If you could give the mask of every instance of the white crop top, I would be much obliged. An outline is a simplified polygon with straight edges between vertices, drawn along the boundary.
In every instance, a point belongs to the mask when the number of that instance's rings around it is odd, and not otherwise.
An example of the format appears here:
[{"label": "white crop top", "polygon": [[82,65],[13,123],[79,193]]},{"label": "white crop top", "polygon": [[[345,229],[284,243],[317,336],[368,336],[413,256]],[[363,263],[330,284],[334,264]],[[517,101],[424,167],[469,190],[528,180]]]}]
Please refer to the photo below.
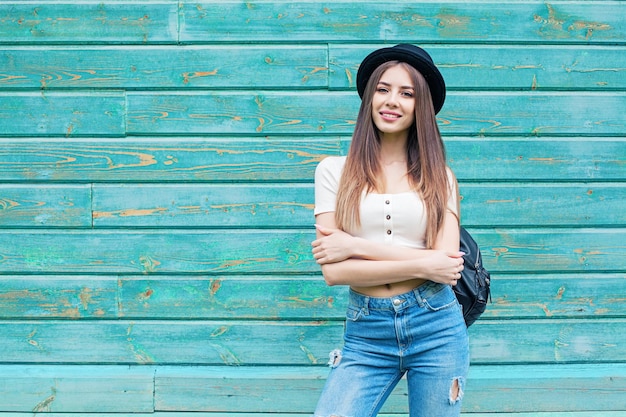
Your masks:
[{"label": "white crop top", "polygon": [[[423,200],[418,193],[410,191],[396,194],[384,194],[368,193],[363,196],[360,207],[360,214],[361,226],[359,230],[346,230],[350,235],[382,243],[421,249],[425,248],[426,218]],[[345,157],[327,157],[318,164],[315,173],[315,215],[322,213],[336,211],[336,196],[342,171],[346,160]],[[452,173],[448,168],[448,175],[451,192],[446,208],[458,217],[457,208],[457,196],[456,183],[453,179]]]}]

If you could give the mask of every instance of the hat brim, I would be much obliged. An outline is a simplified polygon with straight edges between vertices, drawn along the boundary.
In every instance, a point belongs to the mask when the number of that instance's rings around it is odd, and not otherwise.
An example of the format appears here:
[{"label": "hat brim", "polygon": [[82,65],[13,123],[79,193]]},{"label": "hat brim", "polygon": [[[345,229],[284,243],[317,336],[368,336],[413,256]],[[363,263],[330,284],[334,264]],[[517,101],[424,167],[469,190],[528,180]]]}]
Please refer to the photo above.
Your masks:
[{"label": "hat brim", "polygon": [[443,77],[428,54],[422,49],[413,45],[399,45],[392,47],[379,49],[369,54],[363,61],[359,67],[357,75],[357,90],[361,99],[368,81],[375,69],[385,62],[394,61],[404,62],[412,66],[423,75],[430,89],[435,115],[439,112],[443,106],[446,94],[446,89]]}]

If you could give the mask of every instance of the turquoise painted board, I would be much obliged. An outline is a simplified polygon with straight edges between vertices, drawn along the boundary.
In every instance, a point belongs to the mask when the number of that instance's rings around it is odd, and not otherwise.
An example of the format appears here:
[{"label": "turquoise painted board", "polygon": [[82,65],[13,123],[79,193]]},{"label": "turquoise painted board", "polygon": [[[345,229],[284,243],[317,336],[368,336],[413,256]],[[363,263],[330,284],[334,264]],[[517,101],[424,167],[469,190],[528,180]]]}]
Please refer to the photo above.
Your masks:
[{"label": "turquoise painted board", "polygon": [[[8,181],[83,181],[121,183],[153,182],[164,183],[178,183],[293,182],[312,183],[315,167],[325,156],[346,154],[350,137],[332,136],[295,136],[182,138],[77,138],[72,140],[43,138],[0,139],[0,176]],[[445,138],[449,162],[458,179],[465,182],[495,181],[502,182],[576,182],[626,181],[626,141],[618,137],[552,138],[490,137],[480,138],[455,136]]]},{"label": "turquoise painted board", "polygon": [[98,47],[89,45],[80,48],[52,46],[44,47],[5,47],[0,53],[0,87],[5,89],[28,88],[54,89],[59,88],[130,88],[156,89],[173,88],[187,89],[208,88],[228,89],[233,88],[280,88],[287,89],[328,87],[328,49],[326,45],[288,46],[251,45],[247,46],[153,46],[149,47],[119,46]]},{"label": "turquoise painted board", "polygon": [[[351,134],[359,103],[358,96],[353,93],[303,92],[260,92],[255,94],[238,92],[220,93],[131,93],[127,94],[128,106],[128,134],[138,135],[207,134],[261,134],[265,135],[288,134]],[[445,106],[437,117],[443,135],[526,135],[531,136],[564,135],[610,136],[624,134],[626,123],[622,109],[626,108],[626,93],[581,92],[576,93],[504,92],[452,92],[447,96]],[[332,112],[328,108],[328,102],[332,103]]]},{"label": "turquoise painted board", "polygon": [[0,398],[0,409],[9,412],[25,412],[32,416],[37,413],[62,412],[84,413],[97,412],[150,412],[154,410],[153,396],[154,378],[154,370],[146,367],[96,366],[71,366],[19,365],[15,366],[2,364],[0,368],[0,390],[3,394]]},{"label": "turquoise painted board", "polygon": [[[343,321],[348,291],[342,287],[327,287],[320,276],[269,276],[265,275],[227,276],[226,275],[202,276],[169,275],[148,277],[122,276],[11,275],[0,278],[0,318],[5,319],[64,319],[95,318],[106,319],[123,318],[131,320],[176,319],[210,320],[231,319],[300,320],[305,319]],[[525,318],[626,318],[626,306],[622,294],[626,294],[626,278],[624,274],[590,273],[535,274],[526,273],[513,275],[499,274],[493,282],[492,300],[481,320]],[[268,303],[268,294],[272,294],[272,302]]]},{"label": "turquoise painted board", "polygon": [[201,227],[231,227],[235,228],[266,227],[282,228],[309,227],[314,223],[313,209],[314,205],[313,189],[310,185],[290,184],[235,184],[206,186],[181,184],[171,185],[104,185],[94,187],[93,202],[94,227],[130,227],[134,226],[153,227],[184,227],[191,224]]},{"label": "turquoise painted board", "polygon": [[[623,88],[626,81],[626,65],[622,57],[626,52],[622,46],[544,45],[493,45],[487,44],[471,45],[424,45],[442,73],[448,89],[481,89],[568,90],[596,90],[607,91]],[[348,89],[356,89],[356,76],[361,59],[374,49],[386,46],[380,44],[331,45],[329,50],[330,74],[330,88],[339,90]]]},{"label": "turquoise painted board", "polygon": [[96,93],[88,92],[80,94],[60,92],[13,92],[11,93],[0,93],[0,136],[30,136],[34,135],[66,137],[100,135],[104,137],[111,136],[123,136],[126,128],[125,123],[126,105],[123,92],[100,92]]},{"label": "turquoise painted board", "polygon": [[56,185],[6,185],[0,184],[0,227],[92,227],[91,200],[91,187],[87,185],[60,186]]},{"label": "turquoise painted board", "polygon": [[[505,413],[547,411],[585,411],[594,410],[601,417],[604,410],[626,409],[626,399],[623,395],[626,385],[624,364],[598,365],[572,364],[568,365],[496,366],[476,366],[472,368],[464,399],[464,409],[470,412],[494,412],[499,409]],[[245,367],[223,368],[202,367],[186,369],[164,367],[157,370],[155,405],[158,410],[188,410],[230,412],[252,412],[256,409],[263,409],[270,413],[309,412],[313,409],[328,369],[312,367],[306,368],[284,366],[284,367],[250,369]],[[384,413],[406,413],[406,385],[402,383],[393,393],[383,409]],[[280,392],[282,401],[267,401],[275,391]],[[555,401],[555,397],[569,399],[566,403]],[[255,396],[245,395],[253,391]],[[503,395],[508,399],[502,403]]]},{"label": "turquoise painted board", "polygon": [[[314,193],[313,186],[297,184],[258,184],[196,185],[179,184],[173,185],[113,184],[109,185],[95,185],[93,189],[93,214],[95,227],[184,227],[191,224],[201,227],[269,227],[280,228],[309,227],[313,224]],[[529,227],[539,224],[546,226],[601,226],[626,224],[626,211],[622,210],[626,195],[626,190],[621,184],[605,183],[596,183],[592,185],[570,184],[521,184],[515,183],[495,184],[491,183],[467,184],[461,182],[459,186],[461,198],[461,215],[464,226]]]},{"label": "turquoise painted board", "polygon": [[253,34],[256,41],[273,42],[288,40],[292,42],[361,42],[372,40],[394,43],[407,42],[482,42],[487,43],[504,42],[534,43],[538,42],[587,43],[607,43],[622,42],[626,37],[626,28],[623,24],[626,6],[620,1],[585,2],[563,1],[547,3],[533,0],[511,2],[483,1],[478,8],[473,2],[421,2],[375,1],[360,2],[356,8],[353,1],[304,1],[296,2],[281,0],[248,4],[241,2],[223,3],[222,7],[214,7],[215,2],[182,2],[182,20],[180,38],[182,42],[205,42],[209,40],[227,42],[245,42]]},{"label": "turquoise painted board", "polygon": [[40,1],[35,4],[21,1],[4,1],[0,6],[0,43],[13,44],[45,44],[66,43],[70,44],[125,43],[141,44],[152,43],[177,43],[178,2],[158,0],[138,3],[133,1],[83,1],[79,2],[69,1],[61,2],[49,1]]},{"label": "turquoise painted board", "polygon": [[[54,364],[59,363],[124,364],[237,365],[242,366],[297,365],[324,366],[328,361],[328,352],[342,345],[343,321],[293,321],[232,320],[222,321],[174,321],[150,320],[139,322],[124,320],[102,320],[96,325],[87,321],[22,321],[17,322],[0,321],[0,356],[8,363]],[[563,319],[539,320],[480,320],[470,328],[470,351],[472,364],[526,364],[583,362],[588,363],[619,362],[626,354],[621,330],[626,324],[626,319],[607,319],[594,318],[573,320]]]},{"label": "turquoise painted board", "polygon": [[4,275],[0,277],[0,317],[4,319],[44,318],[113,318],[118,317],[118,282],[116,277],[101,277],[89,275],[78,276]]},{"label": "turquoise painted board", "polygon": [[[261,229],[190,230],[186,229],[76,231],[28,230],[17,229],[0,233],[0,274],[41,273],[59,274],[66,273],[174,274],[243,273],[284,274],[319,273],[319,266],[313,261],[310,244],[314,238],[313,230],[287,230],[273,229],[271,233]],[[624,228],[506,229],[469,229],[481,246],[482,256],[488,268],[495,273],[514,272],[613,272],[626,270],[626,248],[623,244]]]},{"label": "turquoise painted board", "polygon": [[[284,278],[261,276],[216,276],[211,278],[175,276],[171,277],[138,278],[128,277],[120,280],[119,313],[121,317],[157,319],[162,317],[208,319],[307,319],[344,320],[347,302],[347,289],[340,287],[327,287],[320,277],[302,277],[292,276]],[[491,296],[493,300],[480,320],[522,318],[626,318],[626,305],[621,294],[626,294],[626,276],[622,274],[570,274],[545,274],[499,275],[494,279]],[[267,303],[267,294],[272,294],[272,303]]]},{"label": "turquoise painted board", "polygon": [[[355,89],[356,72],[363,56],[384,44],[361,44],[341,45],[311,44],[306,46],[296,45],[232,45],[152,46],[148,47],[126,46],[112,46],[102,47],[90,45],[79,47],[47,46],[7,46],[0,53],[0,87],[4,89],[33,88],[138,88],[149,89],[178,88],[182,89],[275,88],[289,89],[308,88]],[[625,47],[590,45],[523,45],[433,45],[425,46],[441,70],[448,89],[499,89],[554,90],[578,90],[582,89],[607,91],[626,88],[626,66],[621,58],[626,52]]]}]

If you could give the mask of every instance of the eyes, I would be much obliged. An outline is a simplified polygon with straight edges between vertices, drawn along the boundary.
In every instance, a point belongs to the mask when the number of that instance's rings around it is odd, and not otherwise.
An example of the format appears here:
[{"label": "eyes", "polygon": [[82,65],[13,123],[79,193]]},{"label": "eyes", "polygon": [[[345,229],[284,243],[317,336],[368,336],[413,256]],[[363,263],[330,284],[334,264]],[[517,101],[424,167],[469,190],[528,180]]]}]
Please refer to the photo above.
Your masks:
[{"label": "eyes", "polygon": [[[408,98],[413,98],[414,94],[413,89],[409,88],[402,88],[399,92],[400,96]],[[384,86],[378,86],[376,90],[377,94],[389,94],[392,90],[388,87]]]}]

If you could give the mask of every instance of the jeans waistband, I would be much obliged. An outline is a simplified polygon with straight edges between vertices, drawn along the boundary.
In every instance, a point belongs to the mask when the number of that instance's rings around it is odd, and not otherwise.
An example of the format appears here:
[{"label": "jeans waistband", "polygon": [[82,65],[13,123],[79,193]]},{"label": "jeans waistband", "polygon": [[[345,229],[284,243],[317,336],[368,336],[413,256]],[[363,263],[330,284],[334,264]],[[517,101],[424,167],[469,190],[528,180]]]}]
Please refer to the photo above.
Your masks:
[{"label": "jeans waistband", "polygon": [[373,297],[362,294],[350,289],[349,294],[349,300],[351,305],[369,310],[401,310],[415,304],[423,305],[423,299],[427,298],[433,294],[437,293],[447,285],[429,281],[428,281],[408,292],[390,297]]}]

